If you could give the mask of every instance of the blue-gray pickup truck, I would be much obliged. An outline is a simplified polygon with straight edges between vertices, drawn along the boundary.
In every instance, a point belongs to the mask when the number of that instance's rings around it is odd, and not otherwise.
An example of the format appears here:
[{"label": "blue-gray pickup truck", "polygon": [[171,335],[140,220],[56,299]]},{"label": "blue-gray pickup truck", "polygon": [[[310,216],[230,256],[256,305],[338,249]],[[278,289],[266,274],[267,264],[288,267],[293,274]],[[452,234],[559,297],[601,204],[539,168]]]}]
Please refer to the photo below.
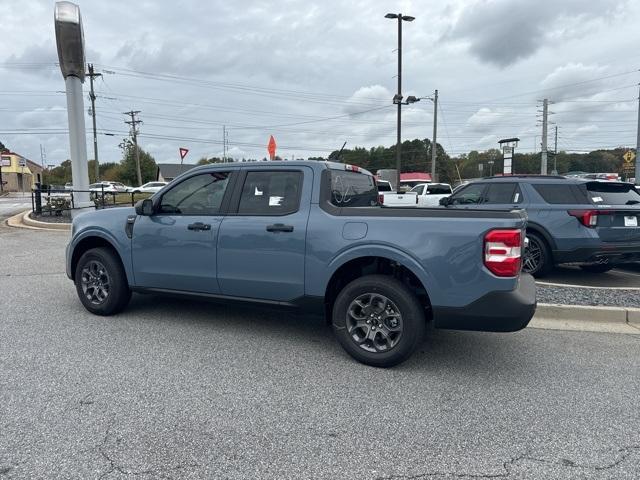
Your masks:
[{"label": "blue-gray pickup truck", "polygon": [[187,171],[151,197],[133,207],[104,209],[78,215],[73,222],[72,237],[66,252],[66,274],[74,281],[80,301],[93,314],[112,315],[126,307],[133,292],[177,295],[314,310],[327,316],[341,345],[354,358],[371,366],[390,367],[407,359],[419,343],[429,322],[436,328],[487,331],[514,331],[524,328],[535,313],[535,285],[531,276],[520,272],[527,216],[521,209],[512,211],[388,208],[379,205],[375,177],[358,167],[330,162],[294,161],[208,165]]}]

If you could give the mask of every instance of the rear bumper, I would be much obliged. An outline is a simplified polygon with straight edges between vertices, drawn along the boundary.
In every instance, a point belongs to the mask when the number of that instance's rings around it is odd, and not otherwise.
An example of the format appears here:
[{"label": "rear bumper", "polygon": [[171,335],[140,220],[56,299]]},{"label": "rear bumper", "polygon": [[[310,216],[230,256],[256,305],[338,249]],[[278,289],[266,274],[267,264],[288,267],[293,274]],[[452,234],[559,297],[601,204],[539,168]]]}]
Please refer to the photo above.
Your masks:
[{"label": "rear bumper", "polygon": [[466,330],[496,332],[511,332],[525,328],[535,313],[536,305],[536,288],[534,279],[531,275],[522,273],[517,288],[511,291],[500,291],[492,292],[463,307],[433,307],[434,328],[445,329]]},{"label": "rear bumper", "polygon": [[554,263],[620,263],[636,261],[640,260],[640,242],[634,242],[632,243],[602,243],[596,247],[590,247],[580,248],[568,251],[553,251]]}]

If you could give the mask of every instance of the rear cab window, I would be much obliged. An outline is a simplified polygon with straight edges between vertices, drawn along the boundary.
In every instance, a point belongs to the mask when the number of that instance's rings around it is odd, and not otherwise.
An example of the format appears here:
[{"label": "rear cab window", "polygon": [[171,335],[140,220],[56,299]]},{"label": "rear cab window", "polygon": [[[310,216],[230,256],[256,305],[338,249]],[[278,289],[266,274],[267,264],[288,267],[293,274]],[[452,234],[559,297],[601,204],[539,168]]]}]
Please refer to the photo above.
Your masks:
[{"label": "rear cab window", "polygon": [[452,193],[451,186],[446,184],[428,184],[426,190],[426,195],[448,195]]},{"label": "rear cab window", "polygon": [[625,183],[615,182],[587,182],[586,185],[587,194],[593,204],[598,205],[633,205],[640,204],[640,195],[633,185]]},{"label": "rear cab window", "polygon": [[373,176],[363,173],[331,169],[331,182],[330,203],[337,207],[368,207],[378,205],[378,190]]}]

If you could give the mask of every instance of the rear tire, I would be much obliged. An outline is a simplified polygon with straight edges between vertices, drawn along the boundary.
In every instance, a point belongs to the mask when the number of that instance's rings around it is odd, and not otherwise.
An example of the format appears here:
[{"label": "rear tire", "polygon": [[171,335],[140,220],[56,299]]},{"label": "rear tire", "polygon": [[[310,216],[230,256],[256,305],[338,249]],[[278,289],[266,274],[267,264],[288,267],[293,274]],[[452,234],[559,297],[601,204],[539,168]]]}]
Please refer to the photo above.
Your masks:
[{"label": "rear tire", "polygon": [[77,293],[82,304],[90,312],[97,315],[108,316],[122,311],[126,306],[131,298],[131,294],[125,272],[118,256],[110,249],[101,247],[88,250],[82,255],[78,262],[74,277]]},{"label": "rear tire", "polygon": [[554,267],[552,256],[549,248],[545,240],[538,234],[531,232],[527,232],[526,236],[529,240],[529,245],[523,257],[523,262],[522,271],[530,274],[537,278],[547,275]]},{"label": "rear tire", "polygon": [[424,336],[425,328],[424,310],[414,294],[400,281],[385,275],[369,275],[357,279],[345,286],[335,300],[332,317],[334,332],[340,344],[352,357],[360,362],[371,366],[387,368],[397,365],[409,358]]},{"label": "rear tire", "polygon": [[609,271],[614,268],[614,266],[606,264],[595,264],[591,265],[581,265],[580,268],[585,271],[591,273],[604,273]]}]

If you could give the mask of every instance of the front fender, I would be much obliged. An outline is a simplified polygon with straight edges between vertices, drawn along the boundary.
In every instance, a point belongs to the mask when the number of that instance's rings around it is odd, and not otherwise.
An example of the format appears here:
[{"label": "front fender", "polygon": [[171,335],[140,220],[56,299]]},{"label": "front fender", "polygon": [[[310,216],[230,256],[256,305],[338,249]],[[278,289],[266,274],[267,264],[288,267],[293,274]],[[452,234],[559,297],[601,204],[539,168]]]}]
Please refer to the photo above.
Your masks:
[{"label": "front fender", "polygon": [[124,234],[122,239],[105,228],[98,226],[91,226],[74,233],[72,239],[67,247],[66,256],[66,271],[69,278],[73,279],[73,274],[71,266],[74,252],[78,246],[85,240],[89,238],[98,238],[110,244],[119,256],[125,271],[129,285],[133,285],[133,273],[131,257],[131,246],[130,241]]}]

